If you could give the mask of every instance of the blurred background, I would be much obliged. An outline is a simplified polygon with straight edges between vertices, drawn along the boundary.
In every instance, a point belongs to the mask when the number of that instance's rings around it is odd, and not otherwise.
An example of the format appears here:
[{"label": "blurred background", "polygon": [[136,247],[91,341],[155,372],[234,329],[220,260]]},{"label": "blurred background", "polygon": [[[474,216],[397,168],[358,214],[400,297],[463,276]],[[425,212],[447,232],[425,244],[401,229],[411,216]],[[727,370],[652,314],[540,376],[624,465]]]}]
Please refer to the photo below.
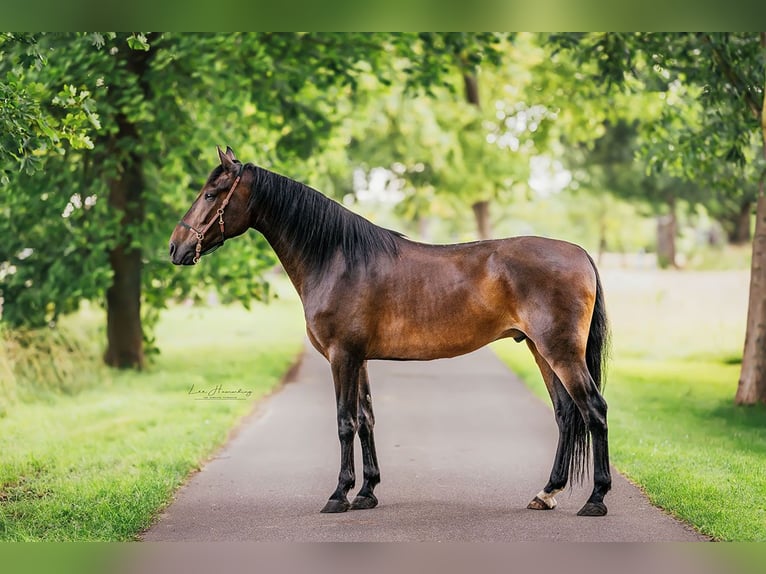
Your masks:
[{"label": "blurred background", "polygon": [[[215,145],[232,146],[238,158],[304,182],[371,220],[422,242],[445,243],[532,234],[572,241],[590,251],[602,272],[614,333],[613,381],[607,387],[616,463],[658,503],[712,536],[738,541],[766,538],[765,508],[744,501],[763,500],[766,453],[766,271],[763,119],[766,36],[758,33],[49,33],[1,33],[0,38],[0,293],[0,444],[0,539],[131,539],[258,398],[276,385],[304,345],[300,305],[265,239],[253,231],[190,268],[173,267],[166,253],[169,235],[218,161]],[[188,388],[207,389],[215,381],[254,391],[250,401],[201,406],[186,398]],[[545,393],[525,349],[502,343],[494,348],[542,397]],[[668,476],[689,476],[682,502]]]}]

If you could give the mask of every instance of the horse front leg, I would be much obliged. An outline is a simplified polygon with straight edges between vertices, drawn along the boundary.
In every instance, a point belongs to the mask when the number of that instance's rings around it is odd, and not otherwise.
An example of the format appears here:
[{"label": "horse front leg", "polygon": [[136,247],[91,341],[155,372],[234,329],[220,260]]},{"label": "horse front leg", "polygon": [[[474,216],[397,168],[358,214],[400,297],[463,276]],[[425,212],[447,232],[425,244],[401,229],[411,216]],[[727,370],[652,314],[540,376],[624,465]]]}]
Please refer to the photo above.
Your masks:
[{"label": "horse front leg", "polygon": [[347,511],[351,506],[346,496],[355,483],[354,460],[354,439],[358,426],[357,414],[358,410],[358,387],[359,375],[363,362],[345,352],[331,353],[330,359],[335,391],[336,399],[338,434],[341,448],[341,458],[340,469],[337,487],[322,510],[321,513],[337,513]]},{"label": "horse front leg", "polygon": [[359,492],[351,504],[351,509],[368,509],[376,507],[379,502],[373,492],[374,488],[380,481],[380,475],[375,446],[373,429],[375,423],[366,362],[364,362],[359,370],[358,401],[358,431],[362,449],[364,482]]}]

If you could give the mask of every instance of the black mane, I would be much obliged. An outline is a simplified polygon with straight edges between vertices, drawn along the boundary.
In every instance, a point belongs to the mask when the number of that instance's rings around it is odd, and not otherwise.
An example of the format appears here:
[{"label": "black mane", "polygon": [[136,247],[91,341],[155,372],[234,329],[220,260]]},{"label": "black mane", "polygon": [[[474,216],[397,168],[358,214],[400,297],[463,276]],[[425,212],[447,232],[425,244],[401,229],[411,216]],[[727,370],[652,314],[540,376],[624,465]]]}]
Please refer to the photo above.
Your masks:
[{"label": "black mane", "polygon": [[399,252],[397,239],[401,234],[378,226],[306,185],[252,164],[245,164],[253,176],[248,207],[257,222],[266,220],[280,242],[294,250],[301,262],[323,270],[340,249],[348,269],[361,264],[367,265],[379,255],[397,257]]}]

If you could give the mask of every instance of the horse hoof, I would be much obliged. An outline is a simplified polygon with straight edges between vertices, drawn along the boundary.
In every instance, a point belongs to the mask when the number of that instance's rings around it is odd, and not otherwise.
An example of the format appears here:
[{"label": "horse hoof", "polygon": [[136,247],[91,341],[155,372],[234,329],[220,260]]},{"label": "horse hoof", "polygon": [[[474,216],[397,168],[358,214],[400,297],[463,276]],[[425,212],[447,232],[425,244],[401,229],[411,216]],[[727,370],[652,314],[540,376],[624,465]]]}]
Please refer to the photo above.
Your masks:
[{"label": "horse hoof", "polygon": [[537,510],[551,510],[555,507],[549,506],[540,498],[536,496],[527,506],[528,509]]},{"label": "horse hoof", "polygon": [[583,506],[577,514],[579,516],[605,516],[607,513],[607,507],[602,503],[596,503],[588,502]]},{"label": "horse hoof", "polygon": [[339,513],[346,512],[350,507],[350,503],[346,500],[336,500],[330,499],[326,504],[321,511],[321,513]]},{"label": "horse hoof", "polygon": [[351,505],[351,509],[354,510],[372,509],[378,505],[378,499],[373,495],[369,496],[356,496]]}]

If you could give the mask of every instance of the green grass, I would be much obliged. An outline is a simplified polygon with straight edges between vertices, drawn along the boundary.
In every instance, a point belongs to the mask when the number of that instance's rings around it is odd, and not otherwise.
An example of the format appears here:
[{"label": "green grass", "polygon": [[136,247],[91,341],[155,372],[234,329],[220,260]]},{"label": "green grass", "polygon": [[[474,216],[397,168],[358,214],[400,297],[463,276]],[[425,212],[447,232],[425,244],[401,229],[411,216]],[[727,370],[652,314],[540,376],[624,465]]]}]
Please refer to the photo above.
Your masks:
[{"label": "green grass", "polygon": [[101,361],[104,328],[99,325],[104,323],[103,312],[98,312],[86,305],[80,313],[63,319],[56,329],[18,330],[11,331],[0,325],[0,418],[5,416],[14,403],[53,400],[61,394],[73,395],[90,388],[103,386],[104,382],[111,380],[110,372]]},{"label": "green grass", "polygon": [[[634,272],[614,271],[603,273],[614,338],[614,353],[604,394],[609,404],[610,447],[613,464],[644,489],[654,503],[695,526],[700,531],[720,540],[761,541],[766,539],[766,407],[736,407],[733,402],[739,374],[736,358],[741,356],[747,298],[747,274],[739,272],[719,273]],[[527,383],[537,395],[550,402],[536,366],[525,346],[503,341],[495,345],[495,350]]]},{"label": "green grass", "polygon": [[[53,393],[14,402],[0,422],[0,540],[41,540],[60,541],[83,540],[130,540],[148,526],[153,516],[168,502],[172,492],[222,444],[239,419],[252,410],[254,402],[276,386],[301,349],[304,327],[300,306],[296,299],[290,296],[249,312],[239,308],[174,308],[165,313],[157,329],[157,340],[162,352],[146,372],[110,372],[102,384],[73,394]],[[247,400],[196,400],[188,391],[192,388],[209,391],[219,385],[225,390],[241,390],[251,393]]]}]

